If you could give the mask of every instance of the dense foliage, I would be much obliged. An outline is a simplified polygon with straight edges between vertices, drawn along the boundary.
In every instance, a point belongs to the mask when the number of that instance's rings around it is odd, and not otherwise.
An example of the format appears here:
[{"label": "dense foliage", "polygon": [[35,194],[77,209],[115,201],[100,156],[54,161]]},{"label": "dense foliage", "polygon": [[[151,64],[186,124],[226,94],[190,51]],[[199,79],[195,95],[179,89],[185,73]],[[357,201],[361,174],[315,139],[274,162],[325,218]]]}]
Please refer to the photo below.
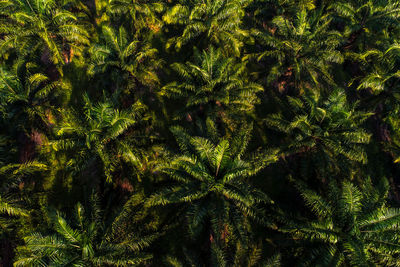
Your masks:
[{"label": "dense foliage", "polygon": [[349,266],[400,266],[400,15],[400,1],[394,0],[0,0],[0,266]]}]

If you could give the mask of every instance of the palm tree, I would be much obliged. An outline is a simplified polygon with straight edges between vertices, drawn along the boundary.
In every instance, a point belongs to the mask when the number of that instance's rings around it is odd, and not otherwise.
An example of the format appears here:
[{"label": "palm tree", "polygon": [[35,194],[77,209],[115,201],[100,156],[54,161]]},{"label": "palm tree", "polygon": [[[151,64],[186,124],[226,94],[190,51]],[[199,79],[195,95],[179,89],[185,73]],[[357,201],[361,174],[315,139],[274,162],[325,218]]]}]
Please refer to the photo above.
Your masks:
[{"label": "palm tree", "polygon": [[172,7],[163,17],[165,24],[182,25],[183,31],[178,37],[174,37],[169,40],[167,44],[167,48],[174,45],[177,50],[190,42],[200,49],[205,48],[209,45],[213,45],[221,47],[224,52],[233,54],[239,57],[241,46],[242,48],[244,38],[249,34],[241,28],[241,20],[244,15],[244,9],[249,1],[247,0],[207,0],[203,1],[197,0],[179,1],[180,3]]},{"label": "palm tree", "polygon": [[396,35],[399,29],[397,26],[399,21],[400,13],[400,6],[398,1],[388,0],[382,1],[366,0],[368,1],[359,0],[341,1],[327,1],[326,6],[327,10],[331,12],[331,16],[335,22],[343,26],[343,34],[347,39],[343,47],[346,50],[363,50],[366,48],[373,47],[377,44],[388,41],[391,42],[386,38],[388,37],[387,32],[390,35]]},{"label": "palm tree", "polygon": [[160,94],[164,96],[177,99],[181,103],[185,103],[185,107],[179,111],[181,117],[186,116],[202,115],[205,117],[218,118],[223,119],[229,126],[229,121],[234,117],[242,117],[242,115],[250,112],[254,109],[254,105],[258,102],[257,93],[264,89],[258,84],[251,82],[244,71],[245,66],[242,62],[238,62],[233,58],[225,58],[220,50],[210,47],[210,49],[201,53],[196,53],[196,57],[194,63],[190,62],[183,63],[174,63],[171,66],[182,79],[168,84],[162,88]]},{"label": "palm tree", "polygon": [[131,38],[125,29],[121,26],[117,32],[112,27],[106,26],[102,26],[102,33],[103,39],[101,43],[93,45],[90,50],[91,59],[89,64],[88,73],[97,77],[101,77],[105,74],[110,75],[114,83],[120,83],[121,80],[126,81],[133,80],[137,83],[149,86],[154,85],[158,83],[158,78],[155,70],[160,67],[161,61],[156,56],[158,52],[157,49],[151,47],[151,44],[145,41],[140,41],[139,39]]},{"label": "palm tree", "polygon": [[118,163],[118,144],[122,143],[120,137],[131,127],[137,124],[140,119],[144,119],[142,115],[146,106],[137,101],[130,109],[121,111],[117,109],[114,109],[110,101],[96,104],[92,104],[88,97],[84,96],[85,105],[83,115],[70,110],[65,110],[64,115],[64,119],[57,131],[58,139],[50,141],[49,145],[55,153],[60,153],[69,157],[68,168],[73,168],[74,172],[79,172],[91,166],[96,166],[100,163],[108,182],[112,182],[112,173],[115,167]]},{"label": "palm tree", "polygon": [[269,115],[266,120],[267,127],[285,134],[281,146],[284,157],[298,156],[308,163],[306,163],[311,171],[316,172],[318,177],[324,177],[329,172],[330,174],[348,170],[352,162],[367,163],[367,155],[365,151],[364,145],[369,143],[371,135],[362,127],[363,122],[373,114],[356,110],[356,105],[350,105],[347,101],[346,96],[342,90],[337,89],[328,96],[324,97],[313,92],[309,92],[300,98],[287,96],[287,101],[284,102],[281,113],[277,114]]},{"label": "palm tree", "polygon": [[24,178],[31,176],[39,177],[39,174],[47,170],[47,166],[44,164],[37,161],[32,161],[21,164],[16,162],[17,160],[16,154],[17,150],[15,146],[16,144],[11,140],[7,140],[6,136],[0,135],[0,155],[7,155],[7,157],[0,157],[0,234],[0,238],[6,231],[8,227],[12,225],[13,218],[20,217],[28,217],[28,211],[26,207],[22,208],[20,203],[21,197],[17,189],[24,182]]},{"label": "palm tree", "polygon": [[[32,218],[31,207],[26,198],[28,191],[33,192],[28,189],[23,187],[27,186],[32,178],[39,178],[41,173],[46,170],[46,165],[34,161],[22,164],[16,163],[18,152],[15,141],[11,140],[4,135],[0,135],[0,265],[9,266],[12,262],[14,248],[20,241],[18,234],[22,229],[28,229]],[[33,194],[29,194],[29,198],[34,198]]]},{"label": "palm tree", "polygon": [[33,63],[29,63],[18,65],[11,71],[0,68],[0,125],[0,129],[8,139],[15,140],[20,144],[13,146],[18,150],[17,157],[18,158],[4,164],[12,162],[27,163],[34,160],[40,147],[45,143],[47,139],[44,133],[49,133],[55,122],[54,116],[57,112],[57,107],[63,106],[62,102],[68,98],[71,92],[69,85],[61,80],[53,81],[46,75],[39,71],[40,67]]},{"label": "palm tree", "polygon": [[358,75],[353,78],[349,83],[362,93],[367,96],[364,100],[364,105],[374,109],[375,113],[374,119],[375,125],[375,132],[378,139],[386,150],[394,157],[394,161],[398,162],[399,140],[398,130],[399,96],[400,89],[399,84],[400,72],[396,69],[400,58],[400,46],[397,44],[391,44],[388,48],[383,42],[379,48],[367,50],[363,53],[348,52],[348,57],[356,62],[359,70]]},{"label": "palm tree", "polygon": [[85,210],[83,206],[79,203],[75,207],[74,219],[69,222],[58,211],[52,221],[52,229],[54,234],[48,235],[44,235],[40,233],[34,233],[25,237],[26,246],[20,247],[21,252],[17,260],[14,264],[16,266],[132,266],[140,264],[150,259],[151,255],[140,252],[145,248],[158,236],[152,235],[142,237],[126,232],[115,223],[118,219],[118,215],[112,223],[106,223],[106,219],[102,217],[98,205],[94,202],[91,208]]},{"label": "palm tree", "polygon": [[88,44],[88,34],[85,28],[77,22],[78,20],[75,14],[65,9],[58,0],[21,1],[13,0],[9,0],[1,2],[0,14],[1,22],[0,33],[5,37],[0,39],[0,51],[4,56],[14,52],[21,58],[34,56],[26,61],[30,61],[34,59],[35,55],[40,55],[44,59],[48,58],[49,61],[57,65],[60,72],[63,64],[70,61],[73,54],[79,55],[83,47]]},{"label": "palm tree", "polygon": [[354,53],[349,53],[349,57],[353,58],[359,62],[360,66],[366,68],[362,71],[367,74],[363,77],[357,77],[353,80],[360,80],[357,89],[365,89],[372,90],[373,93],[378,94],[384,91],[389,94],[394,94],[398,91],[397,85],[400,74],[398,72],[396,68],[396,64],[399,59],[400,46],[397,44],[393,44],[383,51],[376,49],[371,49],[362,54]]},{"label": "palm tree", "polygon": [[133,23],[133,27],[136,31],[136,36],[144,36],[143,30],[148,29],[152,32],[156,33],[160,31],[163,25],[162,18],[158,15],[165,10],[165,5],[162,1],[154,0],[150,1],[146,0],[136,0],[132,1],[126,0],[112,0],[109,4],[109,10],[112,15],[118,20],[123,19],[131,21]]},{"label": "palm tree", "polygon": [[297,186],[305,202],[317,219],[305,219],[289,227],[294,239],[300,240],[304,245],[300,254],[304,261],[303,266],[397,266],[400,262],[398,256],[400,252],[400,241],[398,237],[399,232],[400,210],[396,208],[390,208],[386,202],[389,186],[386,180],[382,180],[378,185],[373,185],[370,179],[365,179],[359,187],[348,181],[344,181],[340,186],[332,182],[324,195],[320,195],[303,184],[298,182]]},{"label": "palm tree", "polygon": [[268,196],[260,190],[252,186],[250,178],[256,174],[266,165],[277,160],[273,153],[258,153],[248,160],[242,158],[250,138],[250,129],[247,127],[236,133],[235,137],[230,140],[224,139],[216,140],[190,136],[180,127],[173,127],[171,130],[175,136],[183,154],[175,157],[167,164],[161,166],[160,170],[177,182],[150,196],[147,202],[147,206],[183,204],[186,216],[187,226],[190,237],[196,240],[203,240],[208,246],[204,253],[209,254],[213,243],[225,248],[236,239],[246,244],[248,219],[251,218],[263,223],[268,224],[259,205],[261,203],[272,203]]},{"label": "palm tree", "polygon": [[49,121],[46,115],[52,110],[54,110],[54,104],[63,99],[67,98],[70,92],[69,86],[61,80],[55,81],[51,81],[49,77],[38,70],[40,69],[35,63],[27,63],[20,66],[18,64],[13,71],[8,71],[4,69],[0,68],[0,111],[6,123],[12,122],[12,128],[21,131],[26,131],[30,133],[32,129],[40,125],[48,125]]},{"label": "palm tree", "polygon": [[[271,20],[276,16],[294,17],[296,13],[300,10],[305,9],[309,11],[316,8],[316,4],[314,0],[257,0],[255,1],[251,1],[246,9],[247,13],[248,12],[243,23],[251,29],[259,29],[266,30],[270,25]],[[270,28],[271,31],[274,28]]]},{"label": "palm tree", "polygon": [[317,89],[322,85],[330,85],[334,84],[334,80],[331,74],[331,67],[333,63],[339,63],[343,62],[343,55],[337,50],[342,40],[340,33],[330,29],[330,24],[331,20],[328,15],[313,11],[309,11],[305,8],[298,10],[293,17],[279,16],[274,17],[269,27],[262,31],[253,30],[253,33],[256,38],[263,46],[264,51],[257,55],[257,59],[273,65],[268,70],[267,82],[271,84],[275,83],[280,92],[286,92],[291,86],[297,92],[305,87],[313,90]]}]

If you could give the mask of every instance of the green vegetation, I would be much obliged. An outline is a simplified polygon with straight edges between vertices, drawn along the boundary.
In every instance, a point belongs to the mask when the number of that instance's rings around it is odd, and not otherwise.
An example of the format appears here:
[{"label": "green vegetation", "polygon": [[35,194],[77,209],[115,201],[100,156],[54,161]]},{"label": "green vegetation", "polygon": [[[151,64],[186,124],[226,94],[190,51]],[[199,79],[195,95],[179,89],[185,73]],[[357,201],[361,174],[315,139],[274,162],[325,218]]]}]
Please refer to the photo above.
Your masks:
[{"label": "green vegetation", "polygon": [[169,267],[320,266],[400,266],[400,2],[395,0],[111,0],[0,0],[0,266],[165,266]]}]

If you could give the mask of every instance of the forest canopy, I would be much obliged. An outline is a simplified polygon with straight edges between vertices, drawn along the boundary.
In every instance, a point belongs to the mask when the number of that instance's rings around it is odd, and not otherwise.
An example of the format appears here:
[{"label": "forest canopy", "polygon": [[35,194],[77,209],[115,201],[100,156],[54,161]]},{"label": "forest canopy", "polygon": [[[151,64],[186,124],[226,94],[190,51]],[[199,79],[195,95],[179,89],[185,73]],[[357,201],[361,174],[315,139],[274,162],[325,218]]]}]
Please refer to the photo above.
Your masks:
[{"label": "forest canopy", "polygon": [[0,266],[141,266],[192,267],[319,266],[400,266],[400,2],[395,0],[31,0],[0,0]]}]

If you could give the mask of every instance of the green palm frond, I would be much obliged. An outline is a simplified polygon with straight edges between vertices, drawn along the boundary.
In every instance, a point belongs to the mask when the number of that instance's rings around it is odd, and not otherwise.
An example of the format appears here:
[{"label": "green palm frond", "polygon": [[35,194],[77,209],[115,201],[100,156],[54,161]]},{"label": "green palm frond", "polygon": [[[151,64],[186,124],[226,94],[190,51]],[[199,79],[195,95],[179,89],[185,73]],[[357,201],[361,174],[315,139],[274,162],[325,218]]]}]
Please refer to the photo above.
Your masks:
[{"label": "green palm frond", "polygon": [[128,34],[128,33],[122,25],[119,29],[115,29],[109,26],[102,26],[102,33],[103,40],[99,43],[94,44],[90,49],[91,60],[89,64],[88,73],[90,75],[103,74],[110,70],[118,72],[122,71],[130,77],[136,78],[142,85],[153,86],[159,83],[158,77],[156,73],[157,68],[159,68],[162,62],[157,57],[158,49],[153,48],[149,42],[141,40]]},{"label": "green palm frond", "polygon": [[[225,234],[241,233],[241,237],[246,236],[237,227],[243,224],[244,218],[234,223],[236,216],[247,216],[264,223],[262,208],[256,207],[261,203],[273,203],[265,193],[248,184],[249,178],[257,173],[253,168],[255,164],[240,157],[245,148],[238,147],[234,150],[230,149],[230,140],[222,138],[216,144],[204,137],[193,137],[184,132],[179,131],[178,126],[172,129],[180,146],[183,150],[184,155],[174,157],[169,163],[161,166],[160,170],[177,182],[175,186],[167,187],[152,195],[147,202],[146,206],[169,205],[175,203],[185,203],[189,233],[194,237],[198,236],[205,228],[209,219],[211,223],[211,227],[215,233],[222,231],[229,231]],[[215,261],[221,260],[222,255],[216,250]],[[221,229],[223,221],[229,226],[223,226],[234,230]],[[264,161],[264,166],[275,161],[271,158],[270,161]],[[245,147],[247,143],[245,137],[241,145]],[[245,127],[244,131],[250,135],[249,129]],[[236,140],[236,145],[239,146],[240,141]],[[261,170],[261,167],[256,170]]]},{"label": "green palm frond", "polygon": [[[25,237],[26,245],[15,263],[15,266],[36,266],[37,264],[45,266],[52,265],[66,265],[71,264],[79,266],[85,266],[89,265],[98,266],[106,265],[110,264],[116,266],[127,266],[138,265],[151,259],[151,255],[140,252],[149,245],[158,235],[149,236],[144,238],[138,236],[134,239],[126,236],[121,240],[104,226],[103,218],[97,218],[86,212],[82,205],[78,203],[75,209],[75,218],[82,218],[75,223],[67,221],[59,212],[54,218],[54,229],[57,233],[53,235],[43,235],[39,233],[34,233]],[[96,210],[96,206],[91,209]]]},{"label": "green palm frond", "polygon": [[342,41],[342,37],[339,32],[330,29],[331,18],[323,13],[323,15],[313,10],[308,10],[305,8],[297,8],[295,15],[291,17],[281,16],[274,17],[268,30],[263,31],[253,30],[253,34],[258,41],[264,45],[264,51],[256,55],[258,61],[268,61],[272,59],[276,62],[270,69],[267,79],[270,84],[277,84],[279,92],[287,92],[290,87],[294,87],[296,92],[304,88],[312,88],[317,91],[323,85],[333,85],[334,81],[331,71],[333,64],[343,62],[343,57],[338,48]]},{"label": "green palm frond", "polygon": [[288,155],[293,155],[306,156],[311,160],[315,167],[335,172],[340,168],[334,164],[338,164],[337,157],[342,157],[349,162],[360,162],[365,164],[367,161],[367,155],[363,147],[370,142],[371,135],[363,128],[363,123],[373,113],[358,111],[356,105],[347,105],[345,93],[338,88],[326,97],[310,92],[304,95],[302,98],[296,99],[289,97],[287,99],[287,111],[280,114],[274,114],[267,117],[266,121],[267,127],[283,133],[293,142],[286,142],[283,152]]},{"label": "green palm frond", "polygon": [[[0,12],[2,24],[0,31],[5,37],[0,40],[0,50],[3,54],[7,54],[12,51],[17,51],[22,56],[30,53],[37,54],[48,55],[50,61],[58,65],[62,65],[72,60],[72,55],[65,59],[64,55],[69,53],[68,51],[74,50],[73,54],[79,56],[83,47],[89,43],[87,30],[78,21],[76,15],[68,11],[62,6],[58,5],[57,1],[20,1],[8,0],[3,2],[8,7]],[[61,68],[57,68],[61,72]]]},{"label": "green palm frond", "polygon": [[[142,103],[137,102],[128,109],[122,111],[114,108],[110,102],[106,102],[94,104],[86,97],[85,99],[86,105],[83,115],[72,111],[66,111],[64,114],[64,119],[57,130],[58,138],[49,142],[50,148],[57,153],[69,153],[69,151],[80,151],[72,157],[76,163],[74,167],[78,171],[86,166],[91,162],[100,160],[103,165],[107,181],[112,182],[111,174],[117,163],[117,154],[123,147],[119,139],[128,129],[137,124],[144,118],[143,114],[146,108]],[[123,157],[123,159],[129,159],[129,157]]]},{"label": "green palm frond", "polygon": [[205,43],[222,46],[226,52],[231,53],[237,56],[240,54],[240,50],[243,45],[243,41],[248,35],[247,31],[241,28],[241,21],[244,15],[244,9],[249,1],[238,0],[230,1],[222,0],[212,1],[208,0],[206,1],[196,1],[182,2],[175,5],[166,12],[163,17],[163,21],[167,24],[182,25],[183,29],[182,35],[171,39],[167,43],[167,48],[173,45],[178,50],[190,42],[201,41],[206,41]]},{"label": "green palm frond", "polygon": [[5,199],[0,196],[0,214],[5,214],[11,216],[28,216],[26,211],[23,209],[18,207],[7,201],[7,199]]},{"label": "green palm frond", "polygon": [[[305,201],[311,208],[317,219],[299,223],[292,230],[293,235],[304,240],[308,240],[316,245],[314,250],[304,250],[304,258],[309,260],[309,264],[314,261],[324,266],[339,266],[342,261],[348,262],[355,266],[368,266],[373,263],[378,265],[383,262],[391,262],[390,266],[395,266],[400,263],[390,256],[399,253],[400,245],[399,240],[394,237],[399,230],[398,225],[400,218],[399,209],[387,208],[387,204],[381,203],[379,199],[371,199],[370,195],[382,195],[387,194],[372,186],[371,181],[367,180],[363,185],[359,187],[350,182],[346,181],[339,186],[332,182],[328,196],[320,195],[303,185],[298,188]],[[362,205],[367,202],[371,202],[375,205]]]},{"label": "green palm frond", "polygon": [[221,50],[210,47],[208,52],[205,51],[201,54],[197,54],[195,63],[189,62],[184,64],[180,63],[175,63],[171,66],[184,82],[172,82],[161,88],[160,95],[166,97],[184,101],[186,107],[179,112],[182,117],[188,114],[196,115],[198,113],[204,113],[212,118],[219,117],[226,121],[230,121],[234,117],[251,112],[259,101],[257,93],[263,91],[263,87],[259,84],[253,83],[245,76],[243,65],[245,63],[239,62],[232,58],[226,58],[222,55]]}]

